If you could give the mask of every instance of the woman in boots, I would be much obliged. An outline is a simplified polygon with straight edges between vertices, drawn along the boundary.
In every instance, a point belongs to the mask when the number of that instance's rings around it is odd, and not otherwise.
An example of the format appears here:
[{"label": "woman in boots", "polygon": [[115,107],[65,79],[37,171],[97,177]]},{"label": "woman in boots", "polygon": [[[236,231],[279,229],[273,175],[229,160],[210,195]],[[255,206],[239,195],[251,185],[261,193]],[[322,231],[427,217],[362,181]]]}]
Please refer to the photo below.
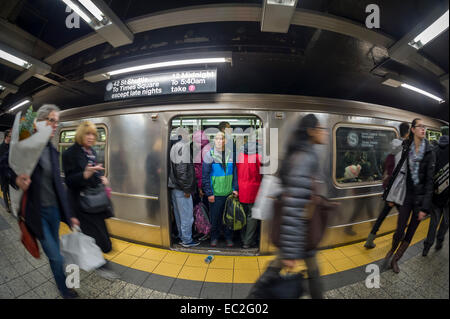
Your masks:
[{"label": "woman in boots", "polygon": [[[81,204],[81,200],[80,193],[90,187],[95,187],[100,184],[107,186],[109,185],[108,179],[101,173],[104,169],[101,164],[97,164],[97,154],[93,147],[95,145],[98,135],[96,127],[91,121],[84,121],[77,129],[75,136],[75,143],[62,154],[62,160],[65,176],[65,181],[68,188],[71,200],[71,205],[80,222],[80,227],[83,233],[95,239],[97,247],[98,245],[104,254],[112,251],[112,245],[107,227],[105,221],[108,218],[113,217],[112,211],[109,208],[102,212],[94,214],[83,211]],[[96,270],[97,274],[108,279],[116,279],[120,276],[112,270],[108,262]]]},{"label": "woman in boots", "polygon": [[[406,195],[399,212],[396,231],[393,237],[392,247],[385,258],[385,266],[393,255],[391,266],[395,273],[399,273],[398,263],[408,247],[421,220],[423,220],[427,214],[431,213],[431,201],[433,193],[433,177],[435,162],[435,155],[432,149],[432,145],[425,139],[426,127],[421,119],[414,119],[410,131],[409,142],[405,144],[405,148],[404,155],[407,169],[406,172]],[[410,224],[407,226],[408,219],[412,213]],[[404,162],[400,161],[399,166]],[[406,226],[408,231],[405,232]]]}]

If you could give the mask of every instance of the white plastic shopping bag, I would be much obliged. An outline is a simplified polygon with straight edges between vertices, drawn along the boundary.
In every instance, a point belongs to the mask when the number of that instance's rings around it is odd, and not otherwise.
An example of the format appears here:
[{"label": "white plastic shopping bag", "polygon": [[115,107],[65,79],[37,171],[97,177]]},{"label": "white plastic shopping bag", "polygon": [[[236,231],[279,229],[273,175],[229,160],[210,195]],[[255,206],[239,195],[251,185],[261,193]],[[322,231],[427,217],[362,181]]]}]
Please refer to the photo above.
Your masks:
[{"label": "white plastic shopping bag", "polygon": [[69,234],[63,235],[61,238],[61,252],[66,264],[77,264],[81,269],[89,272],[100,267],[106,263],[101,250],[95,243],[95,239],[84,234],[80,231],[78,227],[75,227],[75,231]]},{"label": "white plastic shopping bag", "polygon": [[273,202],[282,192],[282,185],[281,180],[277,177],[273,175],[264,175],[259,189],[255,201],[255,203],[252,209],[252,218],[262,220],[268,220],[272,219],[273,213]]}]

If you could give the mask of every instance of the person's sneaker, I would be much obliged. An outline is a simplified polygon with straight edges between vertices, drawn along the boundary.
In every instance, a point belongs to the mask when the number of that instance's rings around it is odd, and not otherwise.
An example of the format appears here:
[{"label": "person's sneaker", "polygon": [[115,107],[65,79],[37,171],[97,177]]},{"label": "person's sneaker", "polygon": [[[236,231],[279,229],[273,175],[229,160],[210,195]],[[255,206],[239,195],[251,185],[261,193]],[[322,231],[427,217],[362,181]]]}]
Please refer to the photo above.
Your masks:
[{"label": "person's sneaker", "polygon": [[63,293],[63,298],[66,299],[74,299],[80,296],[78,294],[74,289],[68,289],[66,293],[64,295]]},{"label": "person's sneaker", "polygon": [[111,270],[106,269],[103,265],[102,267],[99,268],[94,271],[99,275],[99,276],[108,280],[113,280],[122,278],[120,276],[120,275]]},{"label": "person's sneaker", "polygon": [[218,242],[218,241],[216,238],[215,240],[211,240],[210,246],[212,247],[216,247]]},{"label": "person's sneaker", "polygon": [[435,246],[435,249],[438,250],[442,249],[443,245],[443,242],[442,241],[438,241]]},{"label": "person's sneaker", "polygon": [[197,242],[192,240],[191,242],[187,243],[181,243],[182,246],[186,248],[189,248],[198,246],[200,243],[201,242]]},{"label": "person's sneaker", "polygon": [[233,247],[234,244],[232,240],[226,240],[226,246],[230,248]]},{"label": "person's sneaker", "polygon": [[247,244],[243,244],[242,248],[244,249],[248,249],[251,248],[251,245]]}]

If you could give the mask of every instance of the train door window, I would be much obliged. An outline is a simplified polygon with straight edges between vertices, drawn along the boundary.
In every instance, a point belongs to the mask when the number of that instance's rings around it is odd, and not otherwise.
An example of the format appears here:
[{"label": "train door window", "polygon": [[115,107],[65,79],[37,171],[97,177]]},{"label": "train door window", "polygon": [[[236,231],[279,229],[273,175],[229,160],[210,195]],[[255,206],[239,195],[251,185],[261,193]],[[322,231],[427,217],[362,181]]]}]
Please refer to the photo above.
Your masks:
[{"label": "train door window", "polygon": [[394,128],[352,124],[338,124],[334,130],[334,162],[333,160],[334,182],[339,186],[348,186],[366,184],[379,184],[382,180],[384,162],[387,156],[391,151],[391,141],[399,136]]},{"label": "train door window", "polygon": [[[229,116],[187,116],[174,118],[171,123],[170,143],[172,147],[179,140],[181,135],[194,145],[199,142],[197,131],[202,131],[203,138],[201,147],[198,145],[193,147],[193,154],[194,164],[201,164],[195,168],[198,173],[202,163],[195,160],[197,153],[206,148],[210,149],[214,147],[215,136],[219,131],[219,126],[226,124],[226,128],[231,128],[231,135],[232,143],[224,142],[235,151],[235,160],[239,161],[240,154],[244,149],[245,143],[253,144],[246,149],[255,149],[255,153],[262,155],[262,131],[263,123],[258,117],[250,115],[240,116],[227,115]],[[258,224],[251,242],[245,244],[251,247],[246,249],[257,251],[259,246],[260,232],[260,227]],[[241,240],[244,236],[245,231],[234,231],[234,249],[241,249],[243,243]],[[194,196],[194,206],[202,201],[207,207],[209,206],[207,197],[200,199],[197,192]],[[210,241],[206,240],[201,242],[199,249],[210,249]],[[227,249],[224,238],[220,238],[217,249]],[[174,217],[172,226],[173,238],[177,230],[176,221]],[[194,240],[200,238],[200,235],[193,231]],[[196,176],[196,185],[199,184]],[[240,193],[239,200],[243,198]],[[254,163],[249,160],[248,163]],[[249,152],[244,154],[250,154]]]},{"label": "train door window", "polygon": [[442,135],[443,134],[439,131],[428,128],[427,129],[426,134],[426,138],[433,144],[437,143],[439,139]]},{"label": "train door window", "polygon": [[[106,126],[101,125],[97,126],[97,131],[98,137],[96,143],[93,147],[97,154],[97,160],[96,158],[98,164],[102,164],[105,169],[105,176],[107,176],[107,171],[108,169],[106,163],[107,163],[106,158],[107,134]],[[60,164],[62,169],[62,153],[75,143],[76,128],[65,128],[61,130],[59,138],[58,149],[60,153]],[[61,170],[61,171],[63,175],[63,170]]]}]

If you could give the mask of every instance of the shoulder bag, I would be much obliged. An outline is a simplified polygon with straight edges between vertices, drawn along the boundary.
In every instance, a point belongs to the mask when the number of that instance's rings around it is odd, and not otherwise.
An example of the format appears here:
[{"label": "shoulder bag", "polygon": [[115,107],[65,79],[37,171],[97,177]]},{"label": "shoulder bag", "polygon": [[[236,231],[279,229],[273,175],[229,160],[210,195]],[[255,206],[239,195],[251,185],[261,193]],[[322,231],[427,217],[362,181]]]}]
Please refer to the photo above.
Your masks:
[{"label": "shoulder bag", "polygon": [[23,197],[22,195],[21,209],[19,217],[19,226],[21,233],[21,241],[25,248],[31,255],[37,259],[40,258],[40,254],[38,244],[36,239],[34,235],[32,235],[25,223],[25,212],[28,192],[24,192]]},{"label": "shoulder bag", "polygon": [[106,211],[110,209],[111,203],[106,191],[104,185],[101,183],[94,187],[89,187],[80,192],[80,206],[82,211],[86,213],[96,214],[97,213],[101,213]]}]

